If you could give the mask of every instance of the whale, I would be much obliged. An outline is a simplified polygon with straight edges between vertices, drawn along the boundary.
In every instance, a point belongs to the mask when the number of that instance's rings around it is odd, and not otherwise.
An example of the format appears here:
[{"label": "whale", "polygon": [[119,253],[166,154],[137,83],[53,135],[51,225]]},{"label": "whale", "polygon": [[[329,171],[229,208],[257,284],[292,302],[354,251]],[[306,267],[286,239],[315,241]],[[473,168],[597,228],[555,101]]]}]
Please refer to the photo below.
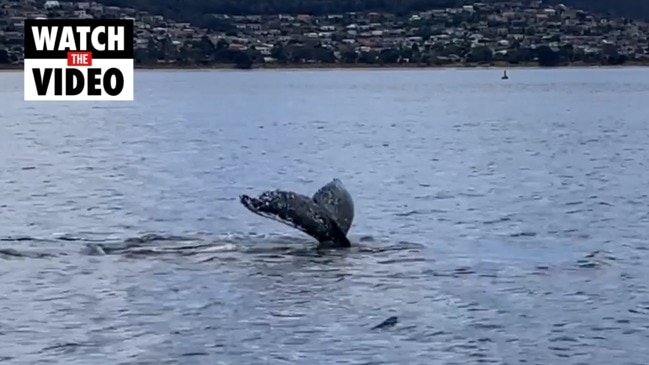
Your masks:
[{"label": "whale", "polygon": [[351,196],[340,179],[334,178],[333,180],[317,190],[312,199],[319,205],[325,207],[333,219],[337,222],[339,227],[347,234],[354,218],[354,204]]},{"label": "whale", "polygon": [[263,192],[255,198],[242,193],[239,197],[240,203],[251,212],[258,215],[287,225],[305,233],[318,241],[318,248],[349,248],[351,244],[347,236],[354,219],[354,204],[351,196],[340,179],[335,178],[316,191],[312,197],[294,192],[276,189]]}]

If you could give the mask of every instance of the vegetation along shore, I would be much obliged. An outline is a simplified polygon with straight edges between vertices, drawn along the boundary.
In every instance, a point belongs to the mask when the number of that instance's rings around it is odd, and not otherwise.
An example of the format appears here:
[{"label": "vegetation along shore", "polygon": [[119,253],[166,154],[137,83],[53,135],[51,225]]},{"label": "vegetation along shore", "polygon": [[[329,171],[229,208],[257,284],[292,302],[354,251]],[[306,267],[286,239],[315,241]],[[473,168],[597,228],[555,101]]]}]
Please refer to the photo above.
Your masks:
[{"label": "vegetation along shore", "polygon": [[[438,69],[436,70],[489,69],[500,70],[501,73],[503,69],[539,69],[538,64],[534,62],[526,63],[511,64],[507,63],[485,64],[471,64],[465,63],[451,64],[440,66],[428,66],[424,64],[386,64],[382,65],[374,64],[372,65],[364,64],[257,64],[252,66],[249,70],[397,70]],[[189,65],[167,64],[137,64],[133,67],[137,70],[148,71],[153,71],[158,70],[163,71],[200,70],[204,71],[215,70],[237,70],[236,65],[228,64]],[[600,68],[618,68],[649,67],[649,64],[627,63],[620,65],[590,64],[580,63],[573,63],[566,65],[556,66],[555,68],[591,69]],[[0,72],[8,71],[23,72],[23,64],[0,64]]]},{"label": "vegetation along shore", "polygon": [[[314,1],[286,1],[278,10],[288,13],[274,13],[271,0],[241,1],[232,9],[233,3],[221,0],[186,2],[184,10],[172,11],[174,2],[162,0],[156,2],[107,0],[92,2],[68,1],[23,1],[0,0],[0,69],[22,68],[23,59],[23,19],[36,17],[61,18],[131,18],[135,20],[135,60],[137,68],[157,69],[186,68],[353,68],[426,67],[528,67],[649,65],[649,24],[641,19],[647,14],[639,12],[639,18],[626,18],[572,8],[552,1],[492,1],[434,0],[402,1],[397,9],[381,1],[362,0],[351,2],[330,1],[328,8],[317,7]],[[357,8],[347,8],[352,4],[375,4]],[[605,0],[593,1],[602,9]],[[219,9],[229,13],[208,13]]]}]

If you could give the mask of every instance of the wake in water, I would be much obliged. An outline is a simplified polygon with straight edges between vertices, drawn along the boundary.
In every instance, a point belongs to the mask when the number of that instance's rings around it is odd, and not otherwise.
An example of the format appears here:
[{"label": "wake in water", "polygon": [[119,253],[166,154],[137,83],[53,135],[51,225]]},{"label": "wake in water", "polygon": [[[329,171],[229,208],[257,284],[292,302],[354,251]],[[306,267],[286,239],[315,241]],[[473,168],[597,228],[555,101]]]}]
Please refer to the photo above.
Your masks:
[{"label": "wake in water", "polygon": [[[0,258],[42,258],[74,254],[98,256],[109,255],[121,255],[131,257],[163,256],[175,256],[216,255],[236,252],[246,254],[309,255],[321,255],[326,253],[313,247],[311,239],[300,237],[276,235],[241,234],[182,236],[159,234],[149,234],[123,239],[111,237],[100,237],[64,234],[49,238],[25,237],[8,237],[0,238]],[[352,252],[374,253],[389,250],[398,250],[424,246],[403,242],[391,246],[387,241],[376,244],[377,239],[371,236],[363,236],[355,239],[356,245]]]},{"label": "wake in water", "polygon": [[[147,234],[123,239],[107,235],[99,236],[91,234],[80,235],[64,234],[49,238],[25,237],[0,237],[0,260],[25,259],[44,259],[75,255],[92,256],[106,256],[113,255],[137,259],[156,258],[170,260],[189,258],[195,262],[208,262],[216,260],[234,260],[263,259],[282,260],[293,257],[332,257],[354,255],[397,254],[396,262],[404,262],[417,259],[417,253],[429,246],[405,241],[395,242],[383,237],[379,238],[368,236],[352,237],[353,247],[349,250],[321,250],[314,247],[310,238],[297,236],[249,234],[232,234],[212,235],[206,234],[181,236],[165,234]],[[604,268],[613,264],[617,259],[610,252],[598,250],[560,263],[536,266],[540,273],[546,273],[553,270],[578,270]],[[452,267],[456,258],[446,256],[444,260],[439,261],[436,269],[431,268],[434,276],[455,276],[476,275],[479,270],[469,267]],[[477,260],[476,265],[480,264],[481,260]]]}]

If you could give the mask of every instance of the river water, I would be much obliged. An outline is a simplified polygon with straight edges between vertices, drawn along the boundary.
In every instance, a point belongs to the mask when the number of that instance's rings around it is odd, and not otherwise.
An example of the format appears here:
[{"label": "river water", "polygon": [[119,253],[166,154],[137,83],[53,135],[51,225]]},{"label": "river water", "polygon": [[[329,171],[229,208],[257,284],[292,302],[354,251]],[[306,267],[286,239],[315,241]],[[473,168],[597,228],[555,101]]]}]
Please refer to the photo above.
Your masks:
[{"label": "river water", "polygon": [[[649,70],[631,69],[509,70],[510,80],[500,80],[501,70],[267,71],[137,72],[135,103],[30,103],[22,101],[22,73],[0,72],[0,362],[4,364],[369,364],[649,364],[649,206],[649,122]],[[357,213],[350,235],[355,248],[339,252],[316,253],[314,240],[298,231],[252,214],[241,206],[237,197],[279,187],[310,195],[334,177],[341,178],[354,198]],[[373,328],[390,317],[398,317],[392,326]]]}]

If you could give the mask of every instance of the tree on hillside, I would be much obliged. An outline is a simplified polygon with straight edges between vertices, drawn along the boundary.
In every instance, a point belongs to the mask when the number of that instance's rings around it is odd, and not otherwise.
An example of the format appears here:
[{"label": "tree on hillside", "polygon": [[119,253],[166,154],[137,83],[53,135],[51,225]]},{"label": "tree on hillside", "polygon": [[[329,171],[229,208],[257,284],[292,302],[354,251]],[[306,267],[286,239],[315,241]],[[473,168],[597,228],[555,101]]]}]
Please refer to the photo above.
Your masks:
[{"label": "tree on hillside", "polygon": [[0,49],[0,64],[6,64],[10,63],[10,59],[8,51],[5,49]]},{"label": "tree on hillside", "polygon": [[536,50],[538,61],[539,66],[549,67],[558,66],[560,61],[559,53],[553,50],[548,46],[544,45],[537,48]]}]

